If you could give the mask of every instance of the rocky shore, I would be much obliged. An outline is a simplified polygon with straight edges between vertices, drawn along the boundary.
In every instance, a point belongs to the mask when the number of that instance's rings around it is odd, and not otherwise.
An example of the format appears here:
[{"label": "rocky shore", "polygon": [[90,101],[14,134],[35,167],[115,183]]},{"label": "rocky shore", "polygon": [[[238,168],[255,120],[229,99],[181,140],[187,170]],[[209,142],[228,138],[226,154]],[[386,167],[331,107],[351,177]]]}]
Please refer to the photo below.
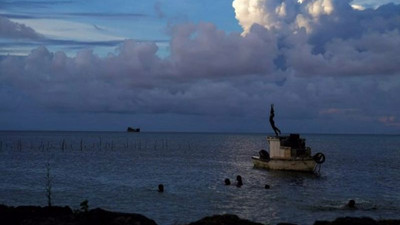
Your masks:
[{"label": "rocky shore", "polygon": [[[0,205],[0,224],[5,225],[158,225],[155,221],[139,214],[114,212],[108,211],[98,208],[90,210],[77,210],[73,211],[69,206],[62,207],[56,206],[49,207],[27,206],[9,207],[11,206]],[[360,218],[342,217],[344,218],[338,218],[334,221],[316,221],[313,225],[400,225],[400,220],[380,220],[378,221],[368,217]],[[198,221],[191,223],[187,225],[261,225],[263,224],[242,219],[235,215],[225,214],[227,215],[216,215],[204,218]],[[287,223],[280,223],[277,225],[291,225]]]}]

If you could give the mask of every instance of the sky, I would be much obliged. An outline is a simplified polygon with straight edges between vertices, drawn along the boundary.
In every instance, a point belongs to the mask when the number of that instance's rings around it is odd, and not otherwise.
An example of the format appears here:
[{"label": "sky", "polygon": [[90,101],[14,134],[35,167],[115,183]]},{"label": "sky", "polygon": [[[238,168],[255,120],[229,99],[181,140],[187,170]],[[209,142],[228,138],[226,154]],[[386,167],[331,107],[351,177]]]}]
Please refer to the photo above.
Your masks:
[{"label": "sky", "polygon": [[268,121],[270,105],[275,105],[275,124],[284,133],[339,133],[400,134],[400,0],[385,1],[369,0],[147,0],[85,0],[26,0],[20,1],[0,0],[0,130],[124,131],[128,126],[139,127],[144,131],[273,133]]}]

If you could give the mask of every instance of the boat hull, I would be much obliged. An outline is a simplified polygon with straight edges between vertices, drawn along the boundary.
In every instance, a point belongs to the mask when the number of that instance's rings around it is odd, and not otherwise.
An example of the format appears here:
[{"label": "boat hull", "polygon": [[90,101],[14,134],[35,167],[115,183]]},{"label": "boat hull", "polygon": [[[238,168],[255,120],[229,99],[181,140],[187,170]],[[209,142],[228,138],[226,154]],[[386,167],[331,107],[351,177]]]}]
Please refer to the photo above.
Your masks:
[{"label": "boat hull", "polygon": [[254,167],[259,168],[273,170],[281,170],[292,171],[309,172],[313,172],[315,167],[317,164],[312,158],[300,159],[302,158],[290,159],[271,159],[268,161],[262,160],[257,156],[253,156],[252,159],[253,159]]}]

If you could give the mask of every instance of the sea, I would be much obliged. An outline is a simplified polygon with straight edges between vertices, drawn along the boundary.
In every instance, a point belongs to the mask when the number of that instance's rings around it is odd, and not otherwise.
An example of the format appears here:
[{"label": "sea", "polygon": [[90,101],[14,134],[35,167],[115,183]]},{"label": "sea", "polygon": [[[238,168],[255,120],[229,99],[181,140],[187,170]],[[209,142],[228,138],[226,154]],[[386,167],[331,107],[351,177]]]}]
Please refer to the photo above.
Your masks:
[{"label": "sea", "polygon": [[[89,209],[100,207],[107,210],[142,214],[154,220],[158,225],[178,225],[196,221],[204,217],[219,214],[236,214],[241,218],[265,224],[276,224],[280,222],[296,223],[300,225],[312,224],[317,220],[333,220],[338,217],[371,217],[375,219],[400,219],[400,135],[338,135],[302,134],[313,153],[322,152],[326,158],[319,175],[295,172],[271,171],[254,168],[250,157],[257,154],[262,149],[267,149],[266,134],[208,133],[165,133],[87,132],[53,132],[0,131],[0,203],[11,206],[30,205],[47,206],[50,186],[51,201],[53,205],[63,206],[68,205],[74,210],[79,210],[81,201],[88,200]],[[351,198],[356,201],[356,209],[349,209],[346,205]],[[242,177],[243,183],[242,187],[236,187],[235,182],[238,175]],[[159,183],[164,185],[164,193],[157,192]],[[232,185],[226,186],[223,181],[227,178],[231,180]],[[265,185],[269,185],[271,189],[265,189]]]}]

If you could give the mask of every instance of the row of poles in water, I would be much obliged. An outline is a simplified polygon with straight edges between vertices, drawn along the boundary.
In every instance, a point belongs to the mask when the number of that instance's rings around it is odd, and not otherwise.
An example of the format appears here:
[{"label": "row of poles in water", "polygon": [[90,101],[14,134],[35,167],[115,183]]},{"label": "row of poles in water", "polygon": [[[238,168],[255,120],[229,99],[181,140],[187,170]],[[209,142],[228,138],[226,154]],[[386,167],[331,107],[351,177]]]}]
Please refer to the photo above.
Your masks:
[{"label": "row of poles in water", "polygon": [[[168,148],[169,150],[170,144],[168,139],[164,139],[149,141],[138,139],[131,141],[127,139],[123,140],[113,141],[115,140],[103,141],[101,137],[96,141],[86,141],[82,139],[77,143],[73,141],[67,142],[65,138],[58,142],[50,141],[45,141],[41,140],[39,144],[36,144],[31,141],[23,141],[21,139],[8,141],[0,140],[0,150],[17,150],[21,151],[27,149],[47,150],[51,150],[58,149],[63,151],[66,150],[81,150],[79,151],[88,150],[109,150],[132,149],[147,149],[151,147],[156,150],[159,149],[163,150]],[[193,148],[193,144],[188,142],[183,144],[184,143],[175,144],[174,147],[178,149],[184,148],[190,150]]]}]

